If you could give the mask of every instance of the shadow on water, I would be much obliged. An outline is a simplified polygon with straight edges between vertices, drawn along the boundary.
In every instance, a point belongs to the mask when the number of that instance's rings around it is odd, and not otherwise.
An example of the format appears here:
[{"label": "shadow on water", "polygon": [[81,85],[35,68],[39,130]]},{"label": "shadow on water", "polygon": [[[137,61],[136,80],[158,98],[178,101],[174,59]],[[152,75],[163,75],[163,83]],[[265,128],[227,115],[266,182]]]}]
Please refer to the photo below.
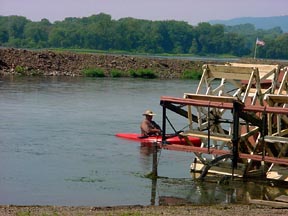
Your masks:
[{"label": "shadow on water", "polygon": [[[272,201],[280,195],[288,195],[288,185],[278,182],[259,180],[261,179],[253,179],[231,178],[230,176],[212,175],[207,175],[203,181],[197,178],[201,175],[198,173],[191,173],[191,178],[171,178],[160,176],[157,178],[151,179],[151,205],[175,205],[198,204],[204,205],[209,204],[222,204],[237,203],[248,204],[250,199],[267,200]],[[141,146],[140,150],[141,154],[145,154],[146,156],[150,156],[152,161],[153,148],[150,146]],[[151,170],[153,165],[151,164]],[[157,168],[161,169],[161,166]]]}]

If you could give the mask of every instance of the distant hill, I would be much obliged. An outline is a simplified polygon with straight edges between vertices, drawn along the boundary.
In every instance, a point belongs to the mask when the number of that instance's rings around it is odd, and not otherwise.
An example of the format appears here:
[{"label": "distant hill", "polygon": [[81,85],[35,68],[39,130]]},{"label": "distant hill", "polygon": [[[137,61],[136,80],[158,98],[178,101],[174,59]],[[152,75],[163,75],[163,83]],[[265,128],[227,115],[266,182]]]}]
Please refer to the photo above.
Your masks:
[{"label": "distant hill", "polygon": [[232,26],[242,24],[248,24],[246,23],[252,24],[254,25],[256,29],[263,29],[265,30],[270,29],[276,27],[282,27],[280,28],[284,31],[282,32],[288,32],[288,15],[286,15],[284,16],[264,17],[248,17],[236,18],[228,20],[213,20],[208,22],[211,24],[223,24],[227,26]]}]

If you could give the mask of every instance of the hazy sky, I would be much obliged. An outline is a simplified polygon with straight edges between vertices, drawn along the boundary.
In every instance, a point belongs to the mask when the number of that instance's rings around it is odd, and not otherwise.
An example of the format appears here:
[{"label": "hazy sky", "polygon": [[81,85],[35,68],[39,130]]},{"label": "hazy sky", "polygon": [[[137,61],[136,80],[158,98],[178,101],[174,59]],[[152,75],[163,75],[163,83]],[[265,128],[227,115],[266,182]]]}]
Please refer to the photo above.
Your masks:
[{"label": "hazy sky", "polygon": [[86,17],[103,12],[112,16],[112,19],[117,19],[125,17],[129,17],[152,20],[173,20],[186,21],[193,25],[210,20],[221,19],[228,19],[240,17],[263,17],[288,15],[288,0],[0,0],[0,15],[4,16],[13,15],[19,15],[24,16],[33,21],[39,21],[43,18],[47,18],[51,22],[58,20],[62,20],[66,17]]}]

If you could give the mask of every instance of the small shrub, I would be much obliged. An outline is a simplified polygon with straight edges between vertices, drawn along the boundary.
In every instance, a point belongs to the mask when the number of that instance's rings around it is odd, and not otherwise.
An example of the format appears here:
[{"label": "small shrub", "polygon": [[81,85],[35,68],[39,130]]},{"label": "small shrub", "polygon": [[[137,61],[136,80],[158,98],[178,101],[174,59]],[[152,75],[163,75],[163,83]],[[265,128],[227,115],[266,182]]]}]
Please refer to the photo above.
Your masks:
[{"label": "small shrub", "polygon": [[86,68],[88,69],[84,69],[82,72],[83,75],[87,77],[105,77],[105,75],[103,69],[99,68]]},{"label": "small shrub", "polygon": [[122,71],[116,69],[112,69],[110,72],[111,77],[121,77],[123,73]]},{"label": "small shrub", "polygon": [[25,74],[25,68],[21,66],[17,65],[15,68],[15,72],[21,74]]},{"label": "small shrub", "polygon": [[30,216],[31,214],[31,212],[29,211],[19,211],[21,212],[17,212],[16,215],[17,216]]},{"label": "small shrub", "polygon": [[157,77],[154,72],[150,69],[137,69],[139,70],[134,71],[136,70],[131,70],[130,73],[131,76],[135,78],[143,78],[152,79]]},{"label": "small shrub", "polygon": [[201,78],[202,74],[201,72],[193,70],[187,70],[182,74],[182,78],[184,79],[188,79],[199,80]]}]

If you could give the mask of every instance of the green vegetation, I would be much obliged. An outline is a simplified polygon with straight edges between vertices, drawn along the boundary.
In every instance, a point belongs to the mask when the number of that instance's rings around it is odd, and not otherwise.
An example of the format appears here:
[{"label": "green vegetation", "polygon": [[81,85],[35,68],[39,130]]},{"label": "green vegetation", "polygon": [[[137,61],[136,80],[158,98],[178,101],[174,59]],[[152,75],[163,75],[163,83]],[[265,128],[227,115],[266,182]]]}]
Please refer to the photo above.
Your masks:
[{"label": "green vegetation", "polygon": [[119,215],[120,216],[139,216],[143,215],[139,212],[124,212]]},{"label": "green vegetation", "polygon": [[265,41],[265,46],[258,47],[257,53],[257,57],[261,58],[280,59],[287,59],[288,53],[288,34],[284,33],[280,27],[266,30],[260,29],[255,29],[255,26],[251,24],[244,24],[232,26],[226,26],[218,24],[212,25],[208,23],[200,23],[196,26],[189,25],[187,22],[170,20],[162,21],[153,21],[130,18],[124,18],[117,20],[112,20],[111,16],[107,14],[102,13],[82,18],[67,18],[62,21],[57,21],[51,24],[48,19],[43,19],[39,22],[34,22],[22,16],[0,16],[0,46],[4,47],[25,48],[40,49],[38,48],[69,49],[73,49],[73,51],[86,52],[102,51],[103,52],[164,54],[171,55],[222,56],[253,57],[255,47],[256,37]]},{"label": "green vegetation", "polygon": [[143,78],[150,79],[157,78],[156,74],[150,69],[139,69],[137,70],[130,70],[130,76],[134,78]]},{"label": "green vegetation", "polygon": [[[30,211],[20,211],[16,213],[16,216],[29,216],[34,215],[33,213],[32,215]],[[48,213],[50,214],[46,213],[41,213],[43,214],[39,214],[39,216],[48,216],[52,214]],[[57,212],[53,212],[52,216],[58,216],[59,214]]]},{"label": "green vegetation", "polygon": [[87,77],[105,77],[105,75],[103,69],[99,68],[86,68],[88,69],[84,69],[82,72],[83,75]]},{"label": "green vegetation", "polygon": [[200,71],[191,70],[187,70],[183,72],[182,78],[184,79],[188,79],[199,80],[201,78],[202,74],[202,72]]},{"label": "green vegetation", "polygon": [[17,65],[15,68],[15,72],[20,74],[23,75],[24,75],[25,72],[25,68],[21,66]]},{"label": "green vegetation", "polygon": [[29,211],[25,212],[27,211],[19,211],[21,212],[17,212],[16,216],[30,216],[31,215]]},{"label": "green vegetation", "polygon": [[116,69],[112,69],[110,72],[111,77],[115,78],[118,77],[122,77],[124,73],[123,71]]}]

